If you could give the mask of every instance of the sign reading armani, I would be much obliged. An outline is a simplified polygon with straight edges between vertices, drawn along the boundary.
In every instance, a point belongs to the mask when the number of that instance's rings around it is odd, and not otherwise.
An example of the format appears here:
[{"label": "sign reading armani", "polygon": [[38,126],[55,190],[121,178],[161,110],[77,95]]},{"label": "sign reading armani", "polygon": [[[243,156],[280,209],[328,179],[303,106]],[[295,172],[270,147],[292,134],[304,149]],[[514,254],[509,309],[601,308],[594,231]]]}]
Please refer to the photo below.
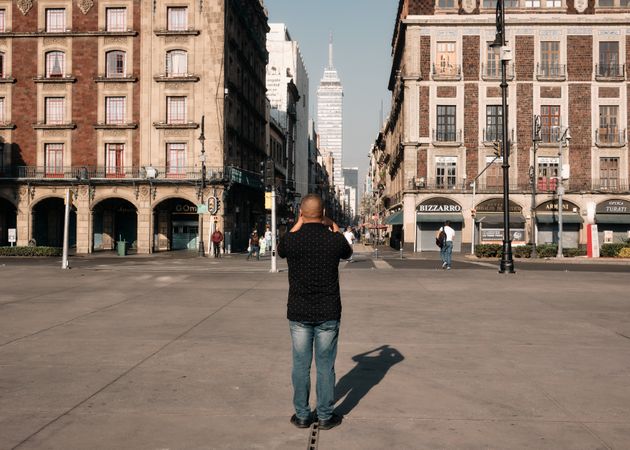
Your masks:
[{"label": "sign reading armani", "polygon": [[417,212],[424,213],[456,213],[462,211],[462,207],[458,203],[451,199],[438,197],[427,200],[423,202],[417,206]]},{"label": "sign reading armani", "polygon": [[630,202],[625,200],[619,199],[612,199],[598,204],[596,208],[596,214],[630,214]]},{"label": "sign reading armani", "polygon": [[[552,201],[548,201],[541,204],[535,208],[537,212],[558,212],[558,200],[552,200]],[[563,212],[579,212],[579,209],[577,205],[571,202],[565,200],[562,205]]]}]

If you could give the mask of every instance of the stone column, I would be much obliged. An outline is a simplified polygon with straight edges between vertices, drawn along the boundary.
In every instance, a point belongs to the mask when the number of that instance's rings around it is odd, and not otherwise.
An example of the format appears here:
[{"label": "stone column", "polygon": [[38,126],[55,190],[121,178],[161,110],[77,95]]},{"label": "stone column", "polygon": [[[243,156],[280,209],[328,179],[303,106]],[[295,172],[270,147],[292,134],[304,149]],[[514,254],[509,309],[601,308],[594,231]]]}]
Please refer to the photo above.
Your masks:
[{"label": "stone column", "polygon": [[78,254],[82,254],[91,253],[92,249],[92,221],[93,217],[89,202],[89,197],[86,190],[82,189],[77,198],[73,197],[73,204],[76,210],[76,250]]},{"label": "stone column", "polygon": [[153,239],[153,217],[151,205],[148,199],[139,201],[139,208],[137,212],[137,252],[140,254],[147,254],[152,253],[153,247],[152,243]]},{"label": "stone column", "polygon": [[417,227],[416,222],[415,199],[415,194],[407,191],[403,196],[403,219],[404,241],[403,249],[407,252],[411,252],[415,251],[416,229]]}]

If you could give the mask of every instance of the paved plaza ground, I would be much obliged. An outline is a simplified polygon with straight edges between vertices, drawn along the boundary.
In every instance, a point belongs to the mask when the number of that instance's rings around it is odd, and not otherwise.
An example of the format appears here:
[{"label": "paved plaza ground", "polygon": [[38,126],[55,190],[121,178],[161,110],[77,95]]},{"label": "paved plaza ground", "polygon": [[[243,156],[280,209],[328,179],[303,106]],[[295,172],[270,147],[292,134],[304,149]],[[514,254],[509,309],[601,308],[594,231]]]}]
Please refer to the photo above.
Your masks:
[{"label": "paved plaza ground", "polygon": [[392,252],[384,260],[358,254],[356,263],[340,264],[344,307],[337,365],[338,411],[345,416],[342,426],[311,436],[311,430],[298,430],[291,425],[290,344],[286,314],[287,273],[268,274],[269,261],[244,261],[241,255],[218,260],[186,257],[79,257],[71,259],[72,270],[60,271],[57,260],[0,259],[0,449],[315,449],[630,449],[630,265],[517,262],[517,275],[498,275],[495,262],[470,261],[459,255],[452,271],[439,270],[435,255],[399,261]]}]

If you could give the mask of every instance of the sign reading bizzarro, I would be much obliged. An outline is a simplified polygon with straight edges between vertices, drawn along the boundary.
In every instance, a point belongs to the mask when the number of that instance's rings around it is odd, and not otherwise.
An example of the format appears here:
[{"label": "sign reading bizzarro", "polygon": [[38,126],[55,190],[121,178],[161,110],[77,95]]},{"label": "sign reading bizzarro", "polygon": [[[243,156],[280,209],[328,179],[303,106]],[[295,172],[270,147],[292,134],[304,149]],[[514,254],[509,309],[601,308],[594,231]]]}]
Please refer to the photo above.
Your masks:
[{"label": "sign reading bizzarro", "polygon": [[596,213],[603,214],[630,214],[630,202],[625,200],[619,199],[611,199],[598,204],[596,208]]},{"label": "sign reading bizzarro", "polygon": [[417,206],[417,212],[424,213],[456,213],[462,211],[462,207],[456,202],[450,199],[446,198],[433,198],[428,200],[427,200]]}]

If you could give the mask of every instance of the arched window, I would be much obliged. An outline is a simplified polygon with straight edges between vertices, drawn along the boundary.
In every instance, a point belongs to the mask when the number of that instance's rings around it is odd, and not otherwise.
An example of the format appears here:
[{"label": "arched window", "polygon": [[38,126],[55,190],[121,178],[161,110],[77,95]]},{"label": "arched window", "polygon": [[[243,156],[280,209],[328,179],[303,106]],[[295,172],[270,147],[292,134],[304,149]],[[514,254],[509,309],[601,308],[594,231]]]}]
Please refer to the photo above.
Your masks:
[{"label": "arched window", "polygon": [[120,78],[126,76],[126,53],[123,51],[117,50],[106,52],[106,74],[107,78]]},{"label": "arched window", "polygon": [[59,77],[63,77],[65,73],[65,53],[61,51],[51,51],[46,53],[46,78]]},{"label": "arched window", "polygon": [[169,77],[186,75],[188,71],[187,66],[187,52],[183,50],[172,50],[167,52],[166,59],[166,73]]}]

